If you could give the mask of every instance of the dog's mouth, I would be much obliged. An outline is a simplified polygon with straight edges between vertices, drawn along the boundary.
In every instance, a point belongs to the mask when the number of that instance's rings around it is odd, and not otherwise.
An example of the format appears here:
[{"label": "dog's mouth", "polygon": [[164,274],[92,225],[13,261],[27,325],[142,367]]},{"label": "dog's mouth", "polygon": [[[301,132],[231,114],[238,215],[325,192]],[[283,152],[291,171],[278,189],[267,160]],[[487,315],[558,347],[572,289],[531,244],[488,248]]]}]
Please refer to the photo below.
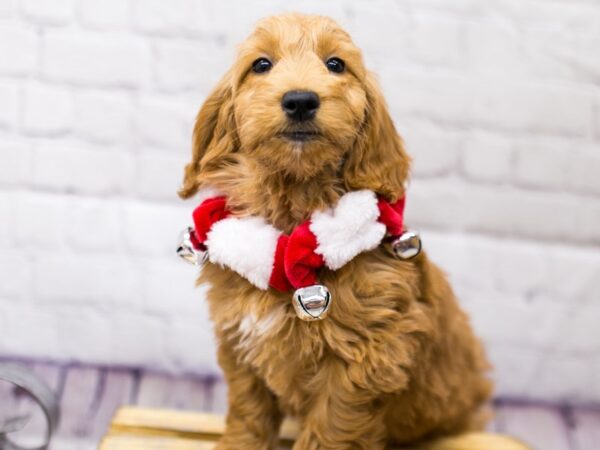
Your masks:
[{"label": "dog's mouth", "polygon": [[280,133],[281,137],[287,140],[295,142],[306,142],[315,139],[319,136],[319,133],[313,130],[294,130],[292,131],[285,131]]}]

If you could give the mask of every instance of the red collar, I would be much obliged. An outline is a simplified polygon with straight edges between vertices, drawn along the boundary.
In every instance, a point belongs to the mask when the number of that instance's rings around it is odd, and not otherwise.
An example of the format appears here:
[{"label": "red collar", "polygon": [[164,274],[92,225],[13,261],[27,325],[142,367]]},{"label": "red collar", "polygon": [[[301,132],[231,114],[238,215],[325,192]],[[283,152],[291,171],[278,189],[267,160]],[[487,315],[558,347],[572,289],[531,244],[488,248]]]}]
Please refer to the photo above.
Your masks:
[{"label": "red collar", "polygon": [[[377,208],[369,229],[375,232],[378,223],[381,236],[376,242],[371,238],[364,248],[355,245],[347,251],[347,255],[330,254],[336,250],[335,242],[327,247],[327,226],[319,227],[319,220],[334,221],[335,209],[331,210],[331,215],[323,214],[317,217],[313,214],[312,218],[295,227],[290,235],[280,233],[274,235],[277,243],[273,243],[272,267],[268,281],[268,287],[284,292],[316,284],[319,269],[325,266],[335,270],[362,251],[373,248],[373,241],[377,246],[384,236],[399,236],[403,231],[405,196],[393,203],[375,195],[369,191],[356,191],[343,196],[348,198],[361,196],[372,202],[372,208]],[[193,212],[194,230],[192,234],[192,243],[197,250],[208,250],[212,261],[223,265],[235,266],[215,257],[215,261],[210,251],[209,235],[216,223],[234,217],[227,207],[227,199],[223,196],[216,196],[203,201]],[[355,230],[356,240],[361,240],[366,228],[362,225]],[[339,224],[339,230],[347,231],[354,226],[354,222],[347,224],[343,222]],[[252,281],[242,269],[232,268]],[[257,281],[253,284],[263,287]]]}]

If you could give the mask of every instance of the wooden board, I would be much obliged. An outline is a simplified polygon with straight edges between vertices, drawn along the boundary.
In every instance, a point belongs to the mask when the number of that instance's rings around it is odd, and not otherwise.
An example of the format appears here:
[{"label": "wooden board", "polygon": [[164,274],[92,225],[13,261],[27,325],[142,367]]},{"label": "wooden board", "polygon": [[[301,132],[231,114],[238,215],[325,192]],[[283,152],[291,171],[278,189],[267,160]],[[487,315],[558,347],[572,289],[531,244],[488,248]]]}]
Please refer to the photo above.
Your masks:
[{"label": "wooden board", "polygon": [[[225,428],[225,421],[223,416],[212,414],[155,409],[124,407],[117,412],[108,433],[101,442],[98,450],[212,450]],[[487,433],[473,433],[468,435],[445,439],[434,445],[426,445],[420,450],[464,450],[468,449],[489,450],[528,450],[525,446],[509,438]],[[290,449],[294,439],[298,432],[298,425],[295,421],[285,420],[281,429],[281,449]]]},{"label": "wooden board", "polygon": [[156,408],[165,408],[177,410],[204,411],[209,411],[209,402],[208,387],[202,378],[184,377],[175,377],[156,373],[146,372],[141,377],[136,404],[141,407]]},{"label": "wooden board", "polygon": [[575,411],[573,415],[574,423],[573,435],[574,435],[575,448],[579,450],[592,450],[596,448],[600,445],[600,410],[585,410],[581,410]]},{"label": "wooden board", "polygon": [[540,450],[570,450],[567,425],[563,419],[560,410],[549,409],[541,406],[529,405],[506,405],[497,408],[497,413],[503,426],[502,431],[518,438]]},{"label": "wooden board", "polygon": [[[216,414],[198,413],[172,410],[125,407],[117,411],[108,433],[100,444],[99,450],[133,450],[137,449],[158,450],[207,450],[212,449],[223,432],[225,425],[224,417]],[[281,429],[282,449],[290,448],[294,437],[297,433],[297,425],[291,421],[285,421]]]}]

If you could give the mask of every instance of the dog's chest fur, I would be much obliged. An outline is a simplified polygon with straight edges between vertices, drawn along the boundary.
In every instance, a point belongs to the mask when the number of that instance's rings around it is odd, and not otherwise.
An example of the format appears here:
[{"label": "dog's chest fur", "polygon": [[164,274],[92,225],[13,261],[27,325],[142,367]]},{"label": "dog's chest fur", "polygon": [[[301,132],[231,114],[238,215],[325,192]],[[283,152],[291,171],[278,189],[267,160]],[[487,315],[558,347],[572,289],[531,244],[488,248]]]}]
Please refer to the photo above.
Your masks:
[{"label": "dog's chest fur", "polygon": [[334,297],[330,317],[320,322],[304,322],[296,317],[291,304],[291,293],[281,294],[256,290],[235,274],[212,266],[206,268],[203,280],[210,282],[211,288],[208,295],[218,341],[235,353],[238,364],[245,365],[257,374],[276,395],[287,413],[300,414],[308,408],[313,393],[319,392],[333,382],[325,375],[332,372],[323,368],[338,364],[345,368],[344,376],[354,385],[381,392],[393,392],[407,376],[403,368],[411,357],[407,349],[418,345],[416,336],[428,332],[431,326],[423,306],[412,301],[416,296],[418,277],[412,263],[402,263],[390,258],[380,250],[359,257],[342,270],[323,275],[323,281],[332,291]]}]

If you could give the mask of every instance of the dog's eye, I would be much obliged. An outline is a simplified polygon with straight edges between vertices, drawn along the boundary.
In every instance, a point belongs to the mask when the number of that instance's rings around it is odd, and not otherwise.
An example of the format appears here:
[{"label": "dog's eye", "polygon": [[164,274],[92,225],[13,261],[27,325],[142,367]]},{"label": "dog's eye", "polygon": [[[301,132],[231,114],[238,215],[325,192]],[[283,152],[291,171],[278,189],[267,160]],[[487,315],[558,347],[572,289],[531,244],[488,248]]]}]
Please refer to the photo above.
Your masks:
[{"label": "dog's eye", "polygon": [[258,73],[263,73],[269,71],[272,67],[272,63],[266,58],[259,58],[253,62],[252,67],[253,72]]},{"label": "dog's eye", "polygon": [[343,60],[334,56],[326,61],[326,65],[329,71],[332,72],[336,73],[340,73],[344,72],[345,68],[345,64]]}]

